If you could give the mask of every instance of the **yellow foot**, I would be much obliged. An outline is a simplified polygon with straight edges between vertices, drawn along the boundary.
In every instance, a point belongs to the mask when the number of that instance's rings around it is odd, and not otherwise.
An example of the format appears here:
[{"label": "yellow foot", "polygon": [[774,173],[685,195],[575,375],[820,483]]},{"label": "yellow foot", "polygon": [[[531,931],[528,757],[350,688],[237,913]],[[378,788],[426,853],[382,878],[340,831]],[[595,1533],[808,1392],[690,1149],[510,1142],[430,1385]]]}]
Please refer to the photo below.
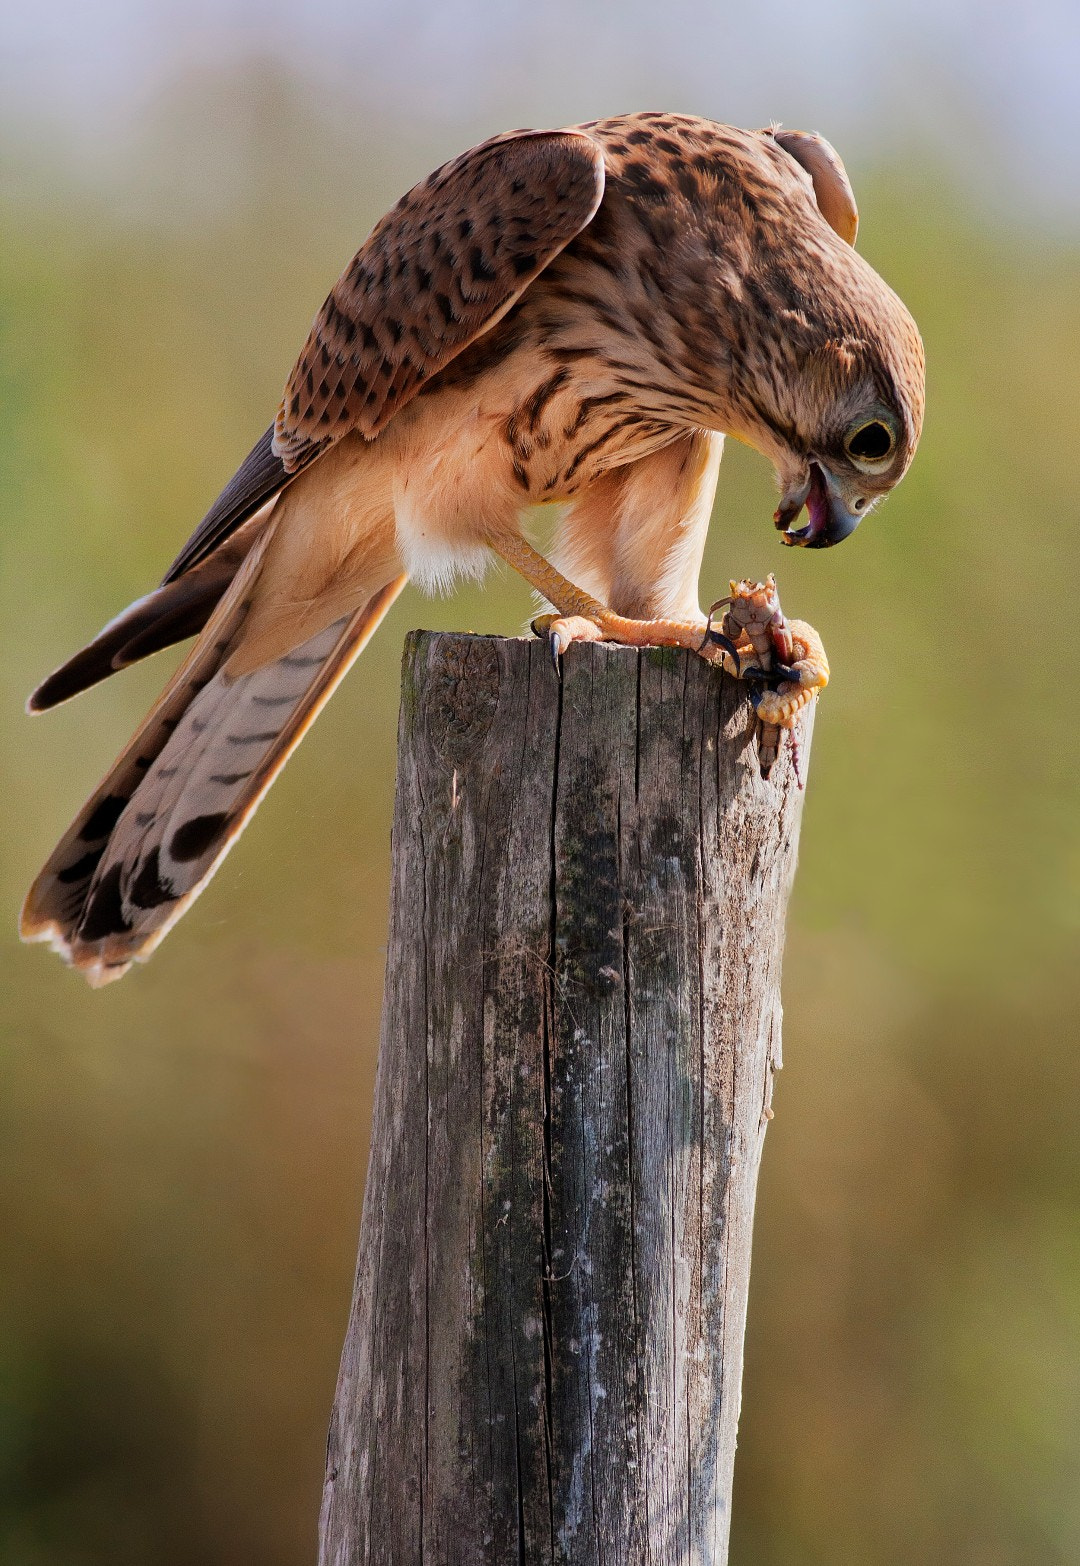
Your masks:
[{"label": "yellow foot", "polygon": [[539,637],[547,637],[552,657],[557,669],[562,655],[573,641],[599,641],[604,639],[602,630],[596,621],[581,615],[569,615],[545,614],[534,619],[531,624],[532,632]]},{"label": "yellow foot", "polygon": [[596,602],[589,613],[548,614],[537,617],[530,623],[534,634],[548,638],[556,667],[562,654],[575,641],[593,642],[608,641],[636,647],[677,646],[698,652],[706,661],[725,668],[732,674],[736,673],[736,661],[720,642],[705,639],[705,622],[665,620],[638,620],[618,615]]},{"label": "yellow foot", "polygon": [[[784,730],[793,730],[802,712],[828,682],[829,668],[821,639],[813,628],[802,621],[786,621],[779,603],[774,576],[770,574],[764,583],[731,581],[729,597],[711,606],[708,635],[713,636],[712,619],[718,609],[726,608],[719,633],[737,648],[743,678],[765,685],[753,698],[759,722],[759,752],[763,776],[767,777],[778,756]],[[793,752],[798,776],[797,751]]]},{"label": "yellow foot", "polygon": [[[784,730],[793,731],[802,712],[828,682],[829,666],[821,640],[812,627],[800,621],[785,621],[772,574],[763,582],[731,582],[729,596],[712,607],[707,625],[694,620],[638,620],[618,615],[564,577],[519,534],[490,538],[489,545],[555,607],[558,613],[541,616],[532,622],[535,633],[548,636],[556,666],[562,653],[574,640],[605,640],[632,646],[676,646],[697,652],[704,660],[752,683],[752,695],[758,718],[762,771],[766,777],[777,756]],[[713,617],[722,606],[726,610],[718,630],[713,627]]]}]

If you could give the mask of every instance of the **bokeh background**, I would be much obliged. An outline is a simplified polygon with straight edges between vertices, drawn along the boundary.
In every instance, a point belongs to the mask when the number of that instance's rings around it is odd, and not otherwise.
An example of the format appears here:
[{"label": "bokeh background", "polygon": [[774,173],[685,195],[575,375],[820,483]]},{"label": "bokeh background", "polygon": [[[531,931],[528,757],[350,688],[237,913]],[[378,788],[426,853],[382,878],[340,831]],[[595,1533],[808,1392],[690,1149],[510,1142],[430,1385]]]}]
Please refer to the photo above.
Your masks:
[{"label": "bokeh background", "polygon": [[324,1435],[348,1303],[365,1166],[383,957],[399,650],[404,629],[421,624],[515,633],[530,610],[526,590],[505,576],[443,604],[407,595],[293,762],[214,885],[148,967],[98,995],[12,933],[24,885],[166,677],[166,657],[32,723],[20,703],[35,681],[159,574],[267,419],[315,308],[371,224],[410,182],[487,133],[650,106],[821,129],[841,147],[861,198],[861,246],[921,321],[931,366],[925,444],[904,486],[848,546],[822,557],[777,549],[770,472],[739,447],[726,456],[703,586],[779,568],[787,606],[822,629],[835,674],[818,719],[785,971],[786,1050],[760,1188],[733,1541],[735,1566],[1048,1566],[1080,1560],[1080,822],[1075,721],[1080,373],[1080,13],[1072,3],[735,4],[332,0],[57,0],[5,13],[0,61],[0,660],[3,853],[0,881],[0,1561],[5,1566],[290,1566],[313,1559]]}]

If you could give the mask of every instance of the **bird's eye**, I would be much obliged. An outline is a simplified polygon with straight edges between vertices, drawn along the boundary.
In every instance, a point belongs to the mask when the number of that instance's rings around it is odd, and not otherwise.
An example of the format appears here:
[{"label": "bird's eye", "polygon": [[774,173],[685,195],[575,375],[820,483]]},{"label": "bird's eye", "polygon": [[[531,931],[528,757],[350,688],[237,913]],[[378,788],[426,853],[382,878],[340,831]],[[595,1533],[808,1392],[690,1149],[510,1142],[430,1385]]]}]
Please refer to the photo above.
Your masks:
[{"label": "bird's eye", "polygon": [[892,454],[895,443],[895,437],[890,427],[879,419],[873,419],[854,428],[845,439],[845,451],[857,463],[879,463]]}]

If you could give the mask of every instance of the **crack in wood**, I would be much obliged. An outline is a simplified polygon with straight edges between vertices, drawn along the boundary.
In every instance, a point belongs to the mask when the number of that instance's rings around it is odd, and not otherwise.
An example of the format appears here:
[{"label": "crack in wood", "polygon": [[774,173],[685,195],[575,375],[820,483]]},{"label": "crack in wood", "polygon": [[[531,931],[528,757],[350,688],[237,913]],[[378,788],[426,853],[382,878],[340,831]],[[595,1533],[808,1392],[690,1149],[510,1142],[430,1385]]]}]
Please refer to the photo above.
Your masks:
[{"label": "crack in wood", "polygon": [[767,782],[759,777],[745,690],[690,656],[584,644],[568,650],[560,682],[539,643],[412,632],[404,659],[386,987],[373,1133],[354,1297],[328,1443],[319,1557],[324,1566],[534,1566],[722,1566],[726,1555],[756,1174],[779,1043],[779,959],[803,801],[783,757]]}]

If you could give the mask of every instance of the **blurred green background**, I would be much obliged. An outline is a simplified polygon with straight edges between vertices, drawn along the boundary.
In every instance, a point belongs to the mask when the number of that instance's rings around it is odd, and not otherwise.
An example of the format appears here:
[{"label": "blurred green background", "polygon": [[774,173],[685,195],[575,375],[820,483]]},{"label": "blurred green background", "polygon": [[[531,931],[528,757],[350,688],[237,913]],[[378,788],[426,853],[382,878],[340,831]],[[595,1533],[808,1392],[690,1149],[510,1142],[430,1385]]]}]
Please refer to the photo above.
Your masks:
[{"label": "blurred green background", "polygon": [[163,6],[153,37],[112,0],[96,33],[63,34],[72,6],[23,20],[0,119],[0,444],[3,859],[0,868],[0,1561],[5,1566],[288,1566],[313,1559],[324,1437],[350,1290],[367,1146],[385,932],[398,666],[403,631],[415,624],[515,633],[530,611],[527,590],[504,576],[443,604],[406,594],[199,904],[146,969],[99,994],[12,934],[24,886],[165,679],[166,657],[32,723],[20,703],[39,677],[155,580],[269,416],[314,310],[370,225],[409,183],[480,136],[513,123],[562,123],[624,108],[665,106],[751,123],[810,123],[838,141],[861,197],[863,248],[921,322],[930,364],[927,434],[911,476],[852,543],[823,557],[778,549],[770,471],[737,446],[726,454],[702,591],[777,568],[787,607],[822,630],[834,675],[818,719],[785,967],[786,1054],[759,1192],[732,1558],[737,1566],[987,1566],[1080,1561],[1080,962],[1080,823],[1071,649],[1079,583],[1076,470],[1080,367],[1080,181],[1047,131],[1076,27],[970,49],[960,3],[947,36],[913,6],[905,56],[837,0],[808,21],[794,6],[732,23],[731,47],[707,58],[719,9],[586,8],[586,44],[570,7],[443,8],[315,7],[304,52],[238,0],[224,22]]}]

